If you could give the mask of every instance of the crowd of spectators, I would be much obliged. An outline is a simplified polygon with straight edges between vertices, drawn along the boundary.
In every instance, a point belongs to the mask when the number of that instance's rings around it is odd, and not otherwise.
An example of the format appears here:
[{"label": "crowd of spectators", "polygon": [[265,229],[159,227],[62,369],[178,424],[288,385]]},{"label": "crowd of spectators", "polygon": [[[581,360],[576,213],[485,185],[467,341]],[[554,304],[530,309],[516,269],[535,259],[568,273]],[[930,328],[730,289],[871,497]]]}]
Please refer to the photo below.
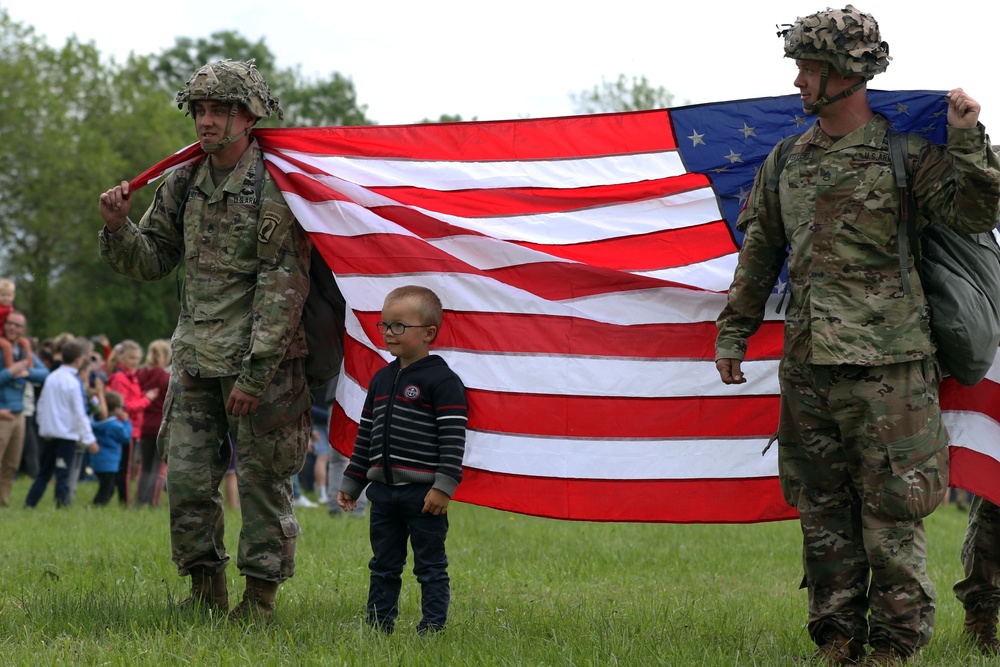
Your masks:
[{"label": "crowd of spectators", "polygon": [[[58,507],[74,502],[81,481],[95,487],[93,499],[88,495],[81,501],[96,507],[108,504],[116,495],[121,506],[159,506],[165,486],[165,468],[156,445],[170,373],[171,351],[169,340],[159,339],[150,342],[144,354],[141,344],[129,338],[112,344],[104,334],[86,337],[68,332],[40,340],[29,335],[27,315],[13,307],[13,282],[0,280],[0,403],[0,507],[10,507],[14,480],[19,474],[34,481],[26,505],[33,508],[54,478]],[[90,430],[80,434],[60,433],[73,441],[73,447],[57,451],[50,433],[40,433],[37,408],[49,376],[63,365],[63,349],[68,345],[81,351],[72,375],[79,384],[80,402]],[[347,459],[326,445],[326,417],[335,384],[318,391],[324,396],[316,401],[314,430],[313,439],[317,451],[310,452],[303,474],[303,488],[319,497],[318,505],[299,492],[296,507],[327,507],[331,514],[340,513],[327,493],[326,467],[334,468],[335,487]],[[234,484],[226,484],[227,507],[239,507]],[[63,430],[73,427],[68,414],[52,429]],[[364,507],[357,514],[364,516]]]},{"label": "crowd of spectators", "polygon": [[82,482],[95,482],[94,498],[84,497],[81,502],[100,507],[111,501],[116,491],[121,505],[158,505],[165,481],[156,442],[169,375],[170,344],[162,339],[151,342],[144,361],[142,345],[130,339],[112,344],[105,335],[86,337],[69,332],[41,340],[29,336],[27,315],[14,307],[14,283],[0,279],[0,354],[0,488],[0,505],[7,507],[18,500],[10,498],[14,480],[20,474],[34,480],[25,504],[30,508],[37,504],[54,476],[57,507],[73,502]]}]

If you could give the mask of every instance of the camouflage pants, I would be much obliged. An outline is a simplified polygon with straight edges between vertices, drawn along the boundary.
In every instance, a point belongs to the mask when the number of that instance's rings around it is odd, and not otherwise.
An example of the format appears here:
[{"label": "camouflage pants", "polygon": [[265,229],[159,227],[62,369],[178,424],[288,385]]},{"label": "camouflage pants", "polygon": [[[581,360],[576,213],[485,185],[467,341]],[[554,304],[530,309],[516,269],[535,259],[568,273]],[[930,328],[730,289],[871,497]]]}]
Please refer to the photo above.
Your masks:
[{"label": "camouflage pants", "polygon": [[230,432],[237,444],[236,468],[242,517],[237,564],[242,575],[272,581],[282,581],[293,576],[296,538],[300,531],[292,509],[292,477],[303,467],[310,435],[309,409],[312,401],[305,381],[302,359],[284,360],[264,393],[255,417],[227,417],[225,407],[236,378],[202,378],[174,368],[164,406],[164,418],[158,441],[159,452],[166,462],[172,558],[183,577],[194,567],[205,566],[217,572],[225,569],[229,559],[224,543],[224,515],[220,484],[231,461]]},{"label": "camouflage pants", "polygon": [[954,592],[966,609],[981,607],[995,609],[1000,606],[1000,507],[978,496],[972,502],[967,529],[961,554],[965,578],[954,585]]},{"label": "camouflage pants", "polygon": [[831,630],[873,645],[888,644],[907,656],[929,642],[933,629],[935,590],[926,573],[926,540],[922,519],[940,503],[947,488],[949,465],[946,432],[940,417],[938,398],[939,369],[934,361],[912,362],[876,367],[844,366],[815,366],[784,359],[781,368],[781,408],[779,430],[779,472],[785,499],[798,510],[803,534],[804,587],[809,589],[809,634],[820,645]]}]

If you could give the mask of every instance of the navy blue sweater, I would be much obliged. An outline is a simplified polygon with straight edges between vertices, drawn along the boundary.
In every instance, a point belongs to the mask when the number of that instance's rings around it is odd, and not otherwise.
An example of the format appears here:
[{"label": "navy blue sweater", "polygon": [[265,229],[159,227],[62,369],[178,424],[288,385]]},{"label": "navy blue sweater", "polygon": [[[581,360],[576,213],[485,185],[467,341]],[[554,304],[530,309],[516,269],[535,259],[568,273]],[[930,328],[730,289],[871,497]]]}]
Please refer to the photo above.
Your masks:
[{"label": "navy blue sweater", "polygon": [[376,373],[368,390],[350,463],[345,471],[340,490],[353,498],[358,498],[370,480],[394,484],[411,482],[429,483],[451,497],[462,478],[462,463],[464,455],[467,418],[467,402],[463,383],[442,358],[436,355],[430,355],[402,369],[398,359]]}]

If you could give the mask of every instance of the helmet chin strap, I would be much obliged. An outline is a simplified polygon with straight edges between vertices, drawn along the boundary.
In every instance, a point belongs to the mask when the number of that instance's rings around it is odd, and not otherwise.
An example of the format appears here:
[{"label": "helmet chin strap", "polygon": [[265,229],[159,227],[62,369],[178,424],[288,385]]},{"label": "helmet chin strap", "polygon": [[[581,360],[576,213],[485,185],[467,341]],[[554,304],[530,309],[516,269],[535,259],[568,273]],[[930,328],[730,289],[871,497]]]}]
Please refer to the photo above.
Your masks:
[{"label": "helmet chin strap", "polygon": [[233,103],[231,109],[226,128],[224,137],[220,142],[212,143],[202,143],[202,148],[205,153],[211,155],[219,152],[235,141],[249,135],[253,128],[253,125],[248,126],[244,131],[235,136],[231,136],[232,125],[239,109],[239,104]]},{"label": "helmet chin strap", "polygon": [[828,78],[830,64],[824,61],[821,67],[821,72],[820,87],[817,99],[815,103],[807,103],[803,105],[805,111],[812,114],[816,114],[827,105],[848,97],[852,95],[864,86],[867,80],[862,78],[855,84],[849,87],[837,94],[831,97],[826,97],[826,89]]}]

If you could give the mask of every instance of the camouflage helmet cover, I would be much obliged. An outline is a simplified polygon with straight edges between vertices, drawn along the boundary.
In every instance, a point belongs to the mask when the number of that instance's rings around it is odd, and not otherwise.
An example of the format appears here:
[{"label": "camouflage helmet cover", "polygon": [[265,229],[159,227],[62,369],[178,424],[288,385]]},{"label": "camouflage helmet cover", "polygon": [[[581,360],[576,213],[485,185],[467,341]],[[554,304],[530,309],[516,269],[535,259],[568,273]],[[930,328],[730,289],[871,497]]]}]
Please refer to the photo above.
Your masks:
[{"label": "camouflage helmet cover", "polygon": [[243,62],[227,59],[207,64],[197,70],[175,97],[179,109],[190,108],[191,102],[198,100],[213,100],[222,102],[243,104],[250,112],[259,118],[269,117],[273,112],[283,119],[283,112],[277,100],[271,96],[267,83],[255,66],[253,59]]},{"label": "camouflage helmet cover", "polygon": [[867,80],[886,70],[891,59],[888,44],[881,40],[877,22],[871,14],[864,13],[849,4],[843,9],[829,9],[804,17],[799,17],[794,24],[784,26],[778,35],[784,38],[785,56],[794,59],[805,59],[825,61],[832,65],[844,76],[859,76]]}]

